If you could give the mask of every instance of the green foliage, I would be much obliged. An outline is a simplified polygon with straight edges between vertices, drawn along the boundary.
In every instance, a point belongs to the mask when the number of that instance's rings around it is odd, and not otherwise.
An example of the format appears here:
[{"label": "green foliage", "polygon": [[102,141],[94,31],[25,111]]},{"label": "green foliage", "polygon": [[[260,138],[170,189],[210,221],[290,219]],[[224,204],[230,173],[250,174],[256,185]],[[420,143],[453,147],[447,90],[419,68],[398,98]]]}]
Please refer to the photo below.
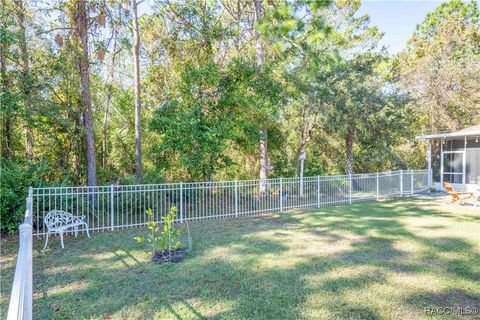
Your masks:
[{"label": "green foliage", "polygon": [[480,22],[479,15],[478,2],[474,1],[451,0],[442,3],[432,12],[427,14],[422,24],[417,24],[415,36],[434,37],[440,30],[441,25],[447,22],[452,16],[456,16],[467,22],[466,26],[473,24],[477,24]]},{"label": "green foliage", "polygon": [[158,147],[154,147],[154,153],[161,155],[158,160],[158,167],[169,169],[172,160],[177,159],[192,179],[209,179],[216,169],[228,164],[229,159],[222,153],[232,125],[231,116],[231,107],[222,103],[225,96],[220,87],[221,76],[219,66],[214,64],[209,64],[203,67],[199,68],[185,66],[184,72],[182,70],[178,91],[171,95],[157,110],[150,127],[157,131],[163,138]]},{"label": "green foliage", "polygon": [[138,236],[133,239],[139,243],[146,243],[151,254],[169,252],[181,248],[182,244],[179,238],[182,230],[176,228],[174,224],[176,216],[176,208],[172,207],[170,211],[167,215],[162,217],[162,224],[160,225],[156,220],[153,212],[150,208],[146,212],[149,218],[147,225],[148,232],[147,232],[146,236]]},{"label": "green foliage", "polygon": [[[306,151],[304,175],[331,174],[345,172],[347,132],[355,132],[352,146],[354,171],[370,171],[423,166],[424,147],[411,140],[421,131],[463,127],[480,123],[480,48],[478,2],[448,1],[441,4],[418,27],[404,52],[392,59],[376,46],[383,33],[370,24],[368,15],[359,15],[360,0],[304,0],[285,2],[262,1],[263,18],[256,22],[253,2],[187,0],[178,2],[157,1],[155,7],[140,18],[142,69],[141,73],[143,173],[145,183],[258,178],[260,129],[268,129],[268,165],[274,166],[269,176],[293,176],[299,173],[299,153]],[[21,219],[27,186],[31,185],[86,184],[84,112],[81,102],[81,85],[78,64],[79,46],[74,30],[76,2],[65,0],[43,4],[24,1],[22,11],[17,1],[6,0],[0,6],[1,81],[0,91],[2,178],[2,231],[12,231]],[[88,2],[90,84],[97,159],[98,184],[135,184],[135,126],[132,63],[131,13],[119,1]],[[257,62],[257,31],[261,36],[265,60],[260,67]],[[33,155],[27,155],[27,131],[33,134]],[[24,13],[24,24],[19,23],[19,12]],[[105,23],[96,23],[101,14]]]},{"label": "green foliage", "polygon": [[156,161],[158,167],[169,171],[177,179],[210,180],[216,172],[231,165],[234,160],[225,152],[230,145],[238,145],[248,148],[256,144],[259,138],[258,129],[260,125],[268,126],[276,120],[281,99],[281,86],[272,76],[271,69],[265,68],[258,70],[256,66],[240,60],[235,60],[224,67],[218,64],[208,63],[197,67],[191,64],[181,65],[179,84],[166,98],[155,112],[150,127],[161,136],[161,143],[152,147],[152,153],[157,154]]},{"label": "green foliage", "polygon": [[176,207],[172,207],[170,211],[167,215],[162,217],[163,223],[163,227],[161,235],[159,241],[159,246],[162,252],[175,250],[181,247],[182,245],[181,241],[179,240],[179,236],[182,230],[175,228],[174,222],[176,217],[176,211],[177,213]]},{"label": "green foliage", "polygon": [[477,1],[465,2],[458,0],[452,0],[442,4],[425,18],[409,41],[405,50],[395,60],[396,73],[400,80],[400,88],[412,98],[411,104],[420,111],[416,125],[424,131],[430,131],[460,129],[469,126],[478,124],[480,120],[480,82],[477,77],[480,71],[480,12]]},{"label": "green foliage", "polygon": [[0,159],[0,207],[1,219],[0,231],[10,233],[15,232],[18,226],[23,220],[25,212],[25,200],[28,194],[28,188],[31,186],[42,186],[47,185],[52,171],[46,161],[34,163],[28,162],[17,163],[4,159]]}]

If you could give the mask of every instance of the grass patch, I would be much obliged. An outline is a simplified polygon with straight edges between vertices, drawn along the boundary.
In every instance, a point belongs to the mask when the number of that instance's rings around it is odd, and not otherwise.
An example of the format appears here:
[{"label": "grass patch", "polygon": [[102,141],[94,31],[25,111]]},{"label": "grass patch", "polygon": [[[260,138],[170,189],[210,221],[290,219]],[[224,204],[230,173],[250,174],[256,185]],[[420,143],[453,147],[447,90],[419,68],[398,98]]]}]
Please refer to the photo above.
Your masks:
[{"label": "grass patch", "polygon": [[[434,201],[417,199],[371,202],[306,211],[222,220],[210,220],[191,224],[193,243],[192,254],[180,263],[153,264],[141,245],[134,242],[133,237],[144,232],[140,229],[92,234],[92,239],[81,236],[77,239],[67,237],[65,250],[61,250],[58,239],[51,239],[48,250],[42,251],[42,240],[34,240],[34,319],[196,319],[203,318],[226,319],[419,319],[432,317],[425,314],[424,307],[480,307],[480,214],[478,210],[443,204]],[[2,281],[0,305],[4,319],[8,303],[18,243],[13,238],[2,239],[1,273]],[[460,317],[451,315],[442,318],[453,319]]]}]

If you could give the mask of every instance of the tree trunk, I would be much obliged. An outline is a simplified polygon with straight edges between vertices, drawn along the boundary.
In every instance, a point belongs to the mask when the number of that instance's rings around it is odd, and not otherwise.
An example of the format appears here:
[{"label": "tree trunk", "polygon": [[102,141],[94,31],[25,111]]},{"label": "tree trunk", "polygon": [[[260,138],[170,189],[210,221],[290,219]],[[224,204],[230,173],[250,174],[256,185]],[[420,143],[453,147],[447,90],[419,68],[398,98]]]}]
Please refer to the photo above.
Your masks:
[{"label": "tree trunk", "polygon": [[[268,132],[266,126],[261,126],[260,131],[260,142],[259,146],[260,158],[260,193],[266,192],[268,175]],[[257,58],[257,62],[260,67],[264,64],[264,54],[262,41],[260,33],[256,30],[256,42]],[[260,20],[262,16],[261,0],[254,0],[256,21]]]},{"label": "tree trunk", "polygon": [[[256,35],[256,42],[257,58],[257,62],[259,66],[263,65],[264,61],[264,57],[263,46],[261,36],[257,29],[255,29]],[[261,0],[254,0],[255,10],[255,15],[256,19],[254,19],[258,22],[261,19],[263,14],[261,4]]]},{"label": "tree trunk", "polygon": [[[12,159],[12,128],[13,116],[10,106],[6,106],[5,111],[2,111],[2,116],[1,123],[2,127],[1,134],[1,154],[3,158]],[[9,86],[9,82],[7,77],[6,52],[3,42],[4,41],[0,41],[0,75],[1,87],[2,91],[7,92]],[[2,0],[1,6],[5,6],[5,4]],[[2,24],[2,28],[6,27]]]},{"label": "tree trunk", "polygon": [[11,160],[12,158],[12,119],[10,110],[7,110],[3,112],[2,119],[2,142],[1,149],[2,157]]},{"label": "tree trunk", "polygon": [[346,175],[353,174],[353,145],[355,137],[355,129],[353,121],[349,121],[347,130],[347,134],[345,138],[346,158],[345,167],[345,171]]},{"label": "tree trunk", "polygon": [[80,0],[76,0],[76,31],[80,41],[80,46],[82,50],[82,54],[78,62],[81,84],[81,100],[84,117],[85,139],[85,148],[87,167],[87,186],[96,186],[96,163],[95,146],[94,129],[92,109],[89,82],[89,67],[88,28],[88,23],[86,5],[86,1]]},{"label": "tree trunk", "polygon": [[25,123],[24,134],[25,151],[25,155],[29,160],[33,159],[34,155],[33,147],[34,141],[34,135],[33,130],[28,121]]},{"label": "tree trunk", "polygon": [[303,180],[304,172],[304,162],[306,158],[306,151],[305,149],[307,144],[310,140],[311,132],[315,121],[315,117],[309,117],[308,107],[310,103],[309,100],[307,103],[303,104],[302,109],[302,114],[301,118],[302,120],[302,124],[300,136],[300,149],[299,153],[300,169],[300,196],[304,196],[304,178]]},{"label": "tree trunk", "polygon": [[136,177],[137,183],[140,183],[142,179],[142,170],[141,147],[141,107],[140,84],[140,73],[139,58],[140,40],[138,23],[137,10],[137,5],[136,0],[132,0],[131,5],[133,25],[133,57],[134,65],[135,99],[135,131],[136,165]]},{"label": "tree trunk", "polygon": [[[81,138],[74,139],[72,143],[73,155],[72,161],[73,179],[74,184],[77,185],[81,184],[81,171],[82,155],[84,151],[83,143]],[[74,120],[75,125],[75,129],[74,136],[83,137],[83,133],[81,128],[83,128],[83,117],[76,117]]]},{"label": "tree trunk", "polygon": [[16,5],[17,19],[19,29],[20,43],[19,45],[21,53],[22,67],[22,79],[21,84],[24,97],[25,105],[24,134],[25,154],[28,159],[33,159],[34,155],[33,149],[34,135],[31,125],[31,121],[28,109],[32,107],[28,101],[31,101],[31,83],[29,65],[29,60],[27,48],[26,30],[24,9],[22,0],[13,0]]},{"label": "tree trunk", "polygon": [[117,33],[115,28],[113,36],[114,38],[113,51],[110,68],[109,69],[107,93],[105,110],[103,122],[102,147],[102,167],[105,173],[107,172],[108,160],[108,126],[110,110],[113,85],[115,81],[115,76],[114,78],[115,72],[116,55],[117,45]]},{"label": "tree trunk", "polygon": [[238,34],[235,39],[235,45],[238,55],[240,52],[240,44],[242,36],[241,25],[241,0],[239,0],[236,2],[237,6],[237,17],[236,15],[237,22]]}]

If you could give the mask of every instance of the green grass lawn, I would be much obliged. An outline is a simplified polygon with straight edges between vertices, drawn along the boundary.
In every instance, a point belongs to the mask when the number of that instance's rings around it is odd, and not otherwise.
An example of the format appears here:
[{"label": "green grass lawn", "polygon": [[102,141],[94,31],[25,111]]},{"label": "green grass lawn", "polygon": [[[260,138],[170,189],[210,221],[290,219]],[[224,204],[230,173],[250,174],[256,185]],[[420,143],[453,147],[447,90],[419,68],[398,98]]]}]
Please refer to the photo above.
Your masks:
[{"label": "green grass lawn", "polygon": [[[213,220],[191,223],[193,249],[190,256],[180,263],[159,265],[151,263],[141,244],[134,243],[133,236],[142,233],[141,229],[93,234],[91,239],[84,237],[66,239],[66,250],[61,250],[58,238],[51,240],[49,249],[42,251],[42,240],[34,240],[34,319],[197,319],[201,318],[234,319],[433,319],[423,309],[429,307],[480,307],[480,211],[428,200],[412,200],[404,199],[325,208],[316,210],[222,220]],[[1,305],[3,318],[7,307],[13,274],[17,244],[13,238],[2,239],[2,288]],[[451,315],[434,317],[452,319],[461,317]]]}]

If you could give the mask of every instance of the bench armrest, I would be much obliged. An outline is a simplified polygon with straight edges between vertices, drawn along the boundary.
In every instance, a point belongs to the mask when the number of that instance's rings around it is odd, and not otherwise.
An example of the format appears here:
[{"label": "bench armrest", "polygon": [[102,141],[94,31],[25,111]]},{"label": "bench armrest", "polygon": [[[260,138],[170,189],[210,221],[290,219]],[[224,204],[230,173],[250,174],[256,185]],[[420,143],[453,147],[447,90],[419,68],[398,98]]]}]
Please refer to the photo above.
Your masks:
[{"label": "bench armrest", "polygon": [[74,221],[77,223],[81,222],[82,224],[84,221],[85,217],[83,214],[82,216],[78,216],[74,218]]}]

